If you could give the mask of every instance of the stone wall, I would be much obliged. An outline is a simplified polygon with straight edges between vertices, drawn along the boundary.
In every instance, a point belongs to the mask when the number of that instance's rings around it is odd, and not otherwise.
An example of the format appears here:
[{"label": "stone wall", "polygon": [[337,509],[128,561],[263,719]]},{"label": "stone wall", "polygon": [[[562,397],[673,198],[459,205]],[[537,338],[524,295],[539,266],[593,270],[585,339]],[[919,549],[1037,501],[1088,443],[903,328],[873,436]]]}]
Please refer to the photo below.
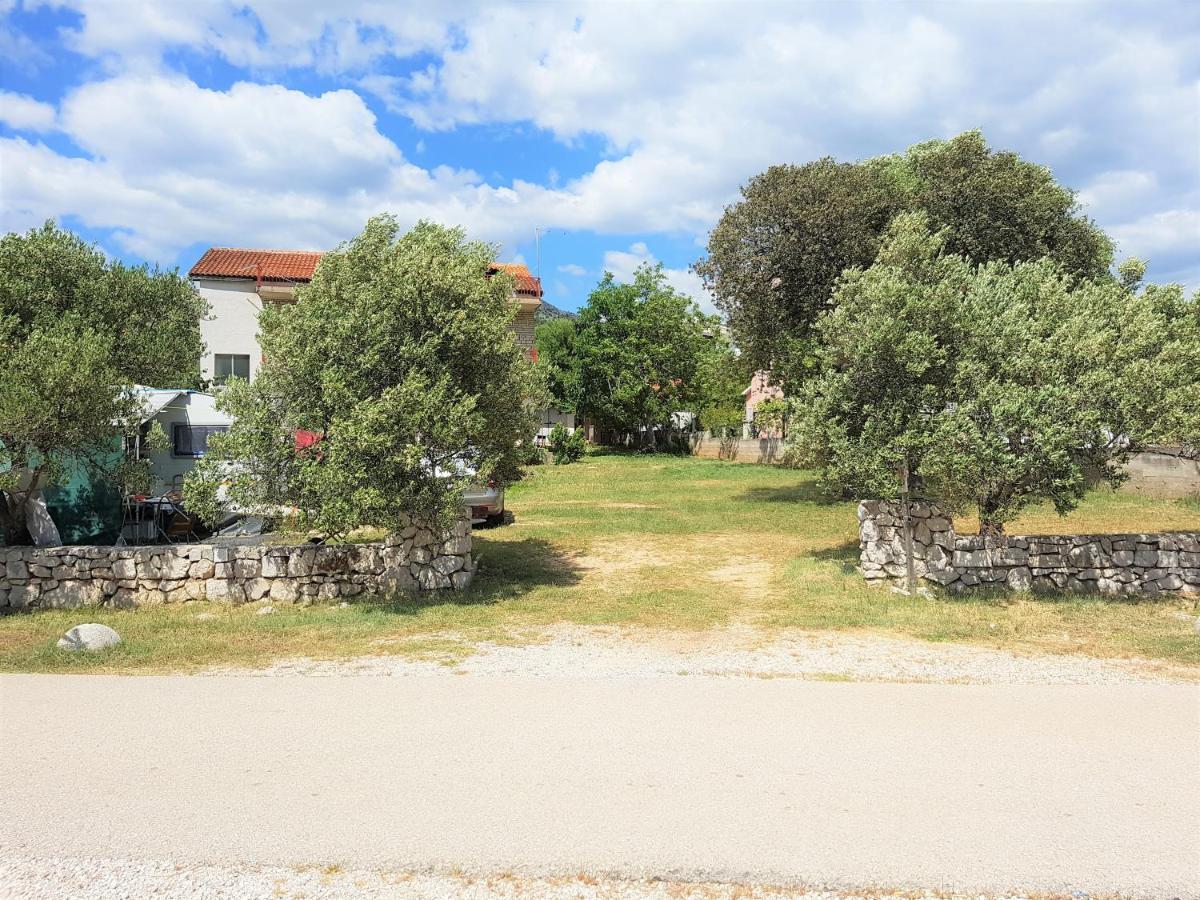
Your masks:
[{"label": "stone wall", "polygon": [[461,521],[443,535],[412,524],[383,543],[364,544],[277,546],[220,546],[208,544],[183,544],[134,547],[83,546],[0,548],[0,609],[104,605],[127,607],[168,602],[201,601],[240,603],[268,599],[274,602],[312,602],[400,592],[412,593],[466,589],[474,573],[469,522]]},{"label": "stone wall", "polygon": [[764,464],[778,462],[783,454],[784,442],[779,438],[720,438],[705,432],[695,432],[689,437],[691,455],[702,458]]},{"label": "stone wall", "polygon": [[[988,537],[956,535],[951,517],[934,504],[915,500],[911,504],[914,570],[921,579],[957,590],[991,586],[1020,590],[1098,591],[1107,594],[1152,595],[1167,593],[1200,594],[1200,533],[1004,536]],[[903,517],[900,501],[863,501],[858,507],[861,570],[869,581],[898,581],[906,578],[906,556],[903,533]]]}]

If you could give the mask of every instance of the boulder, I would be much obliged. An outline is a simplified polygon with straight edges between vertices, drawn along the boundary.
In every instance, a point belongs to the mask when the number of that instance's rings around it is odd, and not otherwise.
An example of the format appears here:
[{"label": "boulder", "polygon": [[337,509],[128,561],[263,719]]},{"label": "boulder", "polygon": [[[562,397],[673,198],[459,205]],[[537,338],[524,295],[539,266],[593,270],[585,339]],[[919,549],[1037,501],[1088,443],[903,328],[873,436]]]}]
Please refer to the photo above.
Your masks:
[{"label": "boulder", "polygon": [[119,634],[114,630],[106,625],[95,623],[86,623],[74,627],[68,631],[64,635],[57,643],[58,648],[67,651],[97,651],[118,645],[122,642]]}]

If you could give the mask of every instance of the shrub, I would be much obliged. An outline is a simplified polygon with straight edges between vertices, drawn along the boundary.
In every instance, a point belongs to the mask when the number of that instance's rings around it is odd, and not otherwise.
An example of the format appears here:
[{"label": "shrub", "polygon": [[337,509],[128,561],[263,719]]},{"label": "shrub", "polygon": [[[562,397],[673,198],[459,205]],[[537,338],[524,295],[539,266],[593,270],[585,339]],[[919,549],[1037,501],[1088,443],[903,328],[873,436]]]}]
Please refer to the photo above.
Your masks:
[{"label": "shrub", "polygon": [[579,460],[584,454],[586,443],[581,431],[577,430],[570,432],[560,423],[554,426],[549,437],[549,445],[556,465],[570,464]]}]

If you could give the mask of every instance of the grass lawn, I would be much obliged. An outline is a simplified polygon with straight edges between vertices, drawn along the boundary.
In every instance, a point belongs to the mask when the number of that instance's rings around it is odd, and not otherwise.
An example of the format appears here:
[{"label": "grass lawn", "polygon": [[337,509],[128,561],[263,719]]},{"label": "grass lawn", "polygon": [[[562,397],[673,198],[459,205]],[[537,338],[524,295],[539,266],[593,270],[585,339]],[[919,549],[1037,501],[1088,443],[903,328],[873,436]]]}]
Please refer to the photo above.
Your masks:
[{"label": "grass lawn", "polygon": [[[276,607],[274,615],[258,616],[256,605],[235,608],[200,604],[133,610],[43,611],[0,618],[0,671],[184,671],[218,664],[253,665],[292,655],[331,658],[394,653],[450,661],[469,655],[476,640],[530,641],[555,624],[644,626],[657,629],[696,630],[734,624],[754,627],[766,642],[781,629],[869,630],[935,641],[968,642],[1023,651],[1147,657],[1200,668],[1200,639],[1180,612],[1193,609],[1188,599],[1136,603],[1067,596],[1041,599],[1007,596],[911,600],[865,584],[854,568],[858,553],[854,504],[823,502],[810,474],[757,465],[600,452],[567,467],[542,466],[508,492],[513,524],[475,533],[481,569],[470,592],[436,604],[378,601],[341,607]],[[1200,530],[1200,506],[1193,501],[1159,501],[1104,490],[1091,494],[1079,510],[1064,519],[1038,508],[1010,528],[1015,533]],[[95,655],[60,653],[53,644],[65,629],[86,619],[111,624],[126,641],[113,651]]]}]

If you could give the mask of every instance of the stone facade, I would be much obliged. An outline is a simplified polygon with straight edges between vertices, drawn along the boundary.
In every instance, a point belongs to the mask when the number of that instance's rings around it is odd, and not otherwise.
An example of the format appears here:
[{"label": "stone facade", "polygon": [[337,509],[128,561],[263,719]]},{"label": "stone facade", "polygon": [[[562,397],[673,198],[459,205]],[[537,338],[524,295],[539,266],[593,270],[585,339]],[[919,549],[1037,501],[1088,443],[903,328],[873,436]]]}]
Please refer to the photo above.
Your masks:
[{"label": "stone facade", "polygon": [[470,524],[464,520],[442,535],[412,524],[382,543],[366,544],[275,546],[160,545],[139,547],[79,546],[0,548],[0,609],[63,608],[102,604],[117,607],[188,601],[240,603],[264,600],[287,603],[349,599],[356,596],[466,589],[474,573]]},{"label": "stone facade", "polygon": [[[934,504],[912,500],[913,566],[919,578],[956,590],[987,586],[1021,590],[1095,591],[1116,595],[1200,594],[1200,533],[1007,536],[956,536],[951,516]],[[862,501],[858,507],[861,571],[869,581],[902,580],[906,575],[906,556],[903,533],[903,516],[900,501]]]}]

